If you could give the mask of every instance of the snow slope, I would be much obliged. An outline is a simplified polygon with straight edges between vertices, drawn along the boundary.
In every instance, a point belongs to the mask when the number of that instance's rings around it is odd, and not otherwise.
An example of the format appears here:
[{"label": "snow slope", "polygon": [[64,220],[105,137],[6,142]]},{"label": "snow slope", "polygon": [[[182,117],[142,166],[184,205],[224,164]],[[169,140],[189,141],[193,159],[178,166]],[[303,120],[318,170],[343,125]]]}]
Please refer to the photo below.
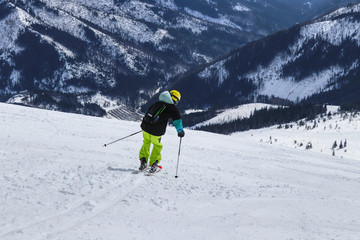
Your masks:
[{"label": "snow slope", "polygon": [[259,110],[266,108],[277,108],[278,106],[273,105],[269,104],[259,103],[250,103],[248,104],[244,104],[230,109],[226,109],[214,117],[210,119],[195,125],[194,128],[199,127],[207,125],[219,124],[233,121],[238,119],[247,118],[251,115],[254,111]]},{"label": "snow slope", "polygon": [[[308,121],[302,120],[304,125],[301,126],[297,123],[289,123],[286,129],[284,123],[281,129],[277,126],[233,134],[233,136],[241,137],[248,136],[253,140],[271,144],[273,144],[305,150],[308,143],[311,143],[311,148],[306,151],[318,152],[330,156],[334,155],[343,158],[350,158],[360,160],[360,140],[359,136],[360,132],[360,114],[342,113],[338,112],[338,106],[327,106],[327,113],[331,112],[331,116],[318,116],[315,120]],[[333,147],[335,141],[337,146],[334,149]],[[339,148],[341,144],[344,148]]]},{"label": "snow slope", "polygon": [[[133,173],[138,166],[137,154],[142,142],[141,134],[106,147],[102,145],[139,130],[139,123],[99,118],[35,109],[0,103],[1,132],[0,137],[0,239],[8,240],[21,239],[54,239],[104,239],[264,239],[355,239],[360,239],[360,166],[359,155],[353,158],[332,157],[315,151],[308,151],[257,141],[248,132],[240,135],[226,136],[197,131],[186,130],[186,135],[182,142],[178,179],[174,179],[179,141],[175,130],[170,127],[163,139],[163,171],[151,177]],[[358,134],[358,129],[350,134]]]}]

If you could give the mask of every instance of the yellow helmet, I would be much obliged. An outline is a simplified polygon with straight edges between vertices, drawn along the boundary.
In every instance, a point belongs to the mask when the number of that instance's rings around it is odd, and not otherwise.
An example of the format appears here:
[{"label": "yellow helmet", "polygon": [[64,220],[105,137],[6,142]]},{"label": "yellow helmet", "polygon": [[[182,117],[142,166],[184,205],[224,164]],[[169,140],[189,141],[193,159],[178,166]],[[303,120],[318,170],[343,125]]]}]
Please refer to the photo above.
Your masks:
[{"label": "yellow helmet", "polygon": [[170,93],[171,97],[174,102],[175,105],[179,102],[181,98],[181,94],[176,90],[171,90]]}]

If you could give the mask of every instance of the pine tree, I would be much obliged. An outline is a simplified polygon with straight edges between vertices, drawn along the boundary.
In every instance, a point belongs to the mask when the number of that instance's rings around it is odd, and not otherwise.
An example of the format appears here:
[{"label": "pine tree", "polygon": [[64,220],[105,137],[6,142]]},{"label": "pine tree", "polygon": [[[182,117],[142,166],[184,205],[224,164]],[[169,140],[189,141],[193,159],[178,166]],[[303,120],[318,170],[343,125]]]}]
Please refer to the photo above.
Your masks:
[{"label": "pine tree", "polygon": [[337,146],[337,142],[335,141],[332,147],[332,149],[335,149]]}]

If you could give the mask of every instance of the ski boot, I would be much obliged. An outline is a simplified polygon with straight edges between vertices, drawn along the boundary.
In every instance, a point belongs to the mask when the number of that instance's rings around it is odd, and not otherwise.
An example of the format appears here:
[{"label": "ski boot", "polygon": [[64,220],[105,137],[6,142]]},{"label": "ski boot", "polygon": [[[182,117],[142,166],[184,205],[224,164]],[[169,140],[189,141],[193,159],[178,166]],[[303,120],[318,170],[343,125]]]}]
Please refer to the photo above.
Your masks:
[{"label": "ski boot", "polygon": [[140,164],[139,171],[142,171],[146,169],[147,168],[147,164],[146,157],[145,159],[144,157],[140,159]]},{"label": "ski boot", "polygon": [[158,168],[158,160],[156,160],[152,165],[150,169],[149,168],[149,173],[154,173]]}]

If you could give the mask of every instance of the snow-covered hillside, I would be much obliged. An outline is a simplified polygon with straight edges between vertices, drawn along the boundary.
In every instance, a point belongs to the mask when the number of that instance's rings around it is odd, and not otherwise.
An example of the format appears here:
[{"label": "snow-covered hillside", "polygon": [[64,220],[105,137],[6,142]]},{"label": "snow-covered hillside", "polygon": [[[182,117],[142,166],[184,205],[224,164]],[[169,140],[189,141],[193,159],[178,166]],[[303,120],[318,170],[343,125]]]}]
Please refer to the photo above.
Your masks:
[{"label": "snow-covered hillside", "polygon": [[339,104],[358,100],[359,58],[360,40],[359,23],[360,2],[340,9],[313,21],[293,26],[293,27],[257,41],[252,42],[231,52],[226,56],[201,68],[186,76],[176,83],[175,87],[184,93],[200,87],[203,95],[200,99],[197,94],[191,94],[182,102],[188,106],[195,105],[199,108],[211,104],[235,106],[238,102],[251,102],[258,97],[274,97],[289,100],[293,102],[298,102],[305,99],[318,103],[324,103]]},{"label": "snow-covered hillside", "polygon": [[[312,18],[332,8],[342,6],[353,0],[300,0],[291,2],[276,0],[261,0],[244,2],[240,4],[238,0],[185,1],[179,0],[56,0],[1,0],[0,7],[0,101],[7,101],[11,96],[26,91],[34,95],[32,105],[69,112],[86,113],[102,117],[109,102],[115,102],[119,108],[122,104],[131,105],[133,112],[160,89],[169,84],[192,68],[211,61],[246,43]],[[100,96],[102,101],[96,101]]]},{"label": "snow-covered hillside", "polygon": [[253,140],[261,142],[314,152],[325,154],[327,156],[337,156],[343,158],[350,158],[360,160],[360,140],[359,136],[360,132],[360,115],[357,113],[342,113],[338,111],[338,106],[328,106],[328,115],[319,116],[314,120],[309,121],[301,120],[295,123],[291,123],[273,127],[233,134],[233,136],[241,137],[248,136]]},{"label": "snow-covered hillside", "polygon": [[[1,132],[0,137],[0,178],[0,239],[8,240],[23,239],[39,240],[82,239],[188,239],[294,239],[298,240],[313,239],[360,239],[360,154],[354,155],[349,158],[334,157],[318,152],[258,141],[254,136],[262,132],[249,132],[227,136],[198,131],[186,130],[186,135],[182,142],[178,179],[174,178],[179,140],[171,126],[163,138],[163,171],[151,177],[133,173],[138,166],[138,151],[143,141],[140,134],[106,147],[103,144],[139,130],[139,123],[92,117],[42,110],[0,103]],[[360,132],[356,128],[342,133],[348,140],[348,150],[360,148],[359,143],[354,141]],[[264,132],[264,138],[270,133]]]},{"label": "snow-covered hillside", "polygon": [[214,117],[210,119],[195,125],[194,128],[199,127],[206,125],[219,124],[233,121],[238,119],[247,118],[251,115],[254,111],[266,108],[272,108],[279,107],[270,104],[256,103],[252,103],[248,104],[244,104],[230,109],[223,110],[218,114]]}]

